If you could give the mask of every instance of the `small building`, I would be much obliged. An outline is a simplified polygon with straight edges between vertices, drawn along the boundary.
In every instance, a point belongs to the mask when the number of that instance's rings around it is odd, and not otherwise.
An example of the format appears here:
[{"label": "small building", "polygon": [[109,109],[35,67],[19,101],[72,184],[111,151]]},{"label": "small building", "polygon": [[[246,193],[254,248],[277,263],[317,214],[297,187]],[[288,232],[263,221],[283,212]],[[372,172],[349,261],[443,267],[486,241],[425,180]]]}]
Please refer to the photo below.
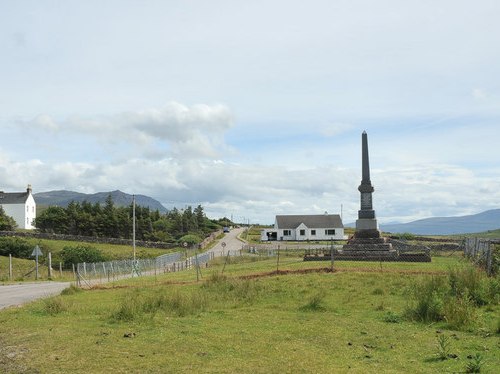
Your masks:
[{"label": "small building", "polygon": [[36,203],[33,197],[31,185],[28,186],[25,192],[6,192],[0,191],[0,205],[6,214],[14,219],[18,227],[22,229],[35,229],[34,222],[36,215]]},{"label": "small building", "polygon": [[324,214],[320,215],[276,215],[274,228],[262,230],[261,237],[261,241],[271,241],[275,240],[284,241],[296,241],[341,240],[345,239],[344,234],[344,227],[340,216],[335,214]]}]

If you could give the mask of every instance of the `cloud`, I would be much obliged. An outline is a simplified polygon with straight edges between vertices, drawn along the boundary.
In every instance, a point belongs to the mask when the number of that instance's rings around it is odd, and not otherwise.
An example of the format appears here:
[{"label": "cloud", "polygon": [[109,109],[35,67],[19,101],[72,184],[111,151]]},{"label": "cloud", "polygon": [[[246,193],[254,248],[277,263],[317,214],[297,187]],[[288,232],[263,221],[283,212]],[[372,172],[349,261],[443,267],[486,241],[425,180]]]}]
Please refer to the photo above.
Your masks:
[{"label": "cloud", "polygon": [[472,95],[474,99],[478,100],[482,100],[487,98],[488,95],[487,94],[483,89],[478,88],[474,88],[472,91]]},{"label": "cloud", "polygon": [[345,123],[330,123],[325,125],[321,126],[320,131],[321,134],[327,137],[332,137],[349,131],[353,129],[355,127],[351,124]]},{"label": "cloud", "polygon": [[91,118],[75,116],[59,121],[54,120],[51,116],[44,114],[38,116],[28,122],[31,127],[40,130],[49,130],[64,135],[76,136],[83,135],[98,139],[100,143],[111,144],[123,141],[143,148],[144,152],[155,153],[150,148],[161,148],[167,145],[170,152],[181,158],[215,158],[223,150],[227,148],[224,142],[224,133],[233,125],[233,115],[225,105],[208,105],[204,104],[188,106],[175,102],[171,102],[162,107],[134,112],[125,112],[105,117],[99,117]]}]

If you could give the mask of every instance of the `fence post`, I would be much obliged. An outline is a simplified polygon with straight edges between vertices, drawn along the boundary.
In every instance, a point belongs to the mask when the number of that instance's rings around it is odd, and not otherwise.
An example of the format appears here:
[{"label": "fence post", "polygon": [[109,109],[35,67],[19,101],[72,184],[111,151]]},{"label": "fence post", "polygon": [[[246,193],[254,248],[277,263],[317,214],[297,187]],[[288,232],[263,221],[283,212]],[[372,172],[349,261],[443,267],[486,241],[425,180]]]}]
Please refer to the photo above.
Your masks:
[{"label": "fence post", "polygon": [[278,274],[279,269],[279,265],[280,253],[280,247],[278,244],[277,251],[277,270],[276,270]]},{"label": "fence post", "polygon": [[78,280],[76,276],[75,268],[75,264],[72,264],[73,275],[74,275],[75,280]]},{"label": "fence post", "polygon": [[62,278],[63,275],[62,270],[62,262],[59,262],[59,269],[60,277]]},{"label": "fence post", "polygon": [[10,254],[9,254],[9,280],[13,281],[12,280],[13,274],[12,259],[12,255]]},{"label": "fence post", "polygon": [[48,255],[48,278],[51,279],[52,277],[52,261],[51,252],[49,252]]},{"label": "fence post", "polygon": [[486,265],[488,277],[492,275],[492,245],[489,241],[488,243],[487,252]]},{"label": "fence post", "polygon": [[331,270],[333,273],[334,269],[334,260],[333,249],[333,245],[332,243],[331,250]]}]

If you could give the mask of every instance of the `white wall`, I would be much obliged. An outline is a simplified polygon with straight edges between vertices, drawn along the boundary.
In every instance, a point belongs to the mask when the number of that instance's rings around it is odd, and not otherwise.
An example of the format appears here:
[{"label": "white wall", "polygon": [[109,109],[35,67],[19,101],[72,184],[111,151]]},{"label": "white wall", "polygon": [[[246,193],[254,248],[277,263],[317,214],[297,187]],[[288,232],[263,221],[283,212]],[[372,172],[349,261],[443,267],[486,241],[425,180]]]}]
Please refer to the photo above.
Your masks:
[{"label": "white wall", "polygon": [[18,226],[18,228],[25,229],[35,229],[33,222],[36,217],[36,204],[31,194],[27,199],[25,204],[1,204],[6,214],[14,219]]},{"label": "white wall", "polygon": [[[333,228],[315,228],[311,229],[301,224],[297,229],[292,229],[288,231],[292,231],[289,236],[284,236],[284,230],[282,229],[277,230],[278,232],[278,240],[294,240],[303,241],[308,240],[312,241],[317,240],[331,240],[332,238],[335,240],[340,240],[344,239],[344,228],[335,228],[335,235],[329,235],[325,234],[325,230]],[[316,230],[316,235],[311,235],[311,230]],[[300,235],[300,230],[305,230],[304,235]]]}]

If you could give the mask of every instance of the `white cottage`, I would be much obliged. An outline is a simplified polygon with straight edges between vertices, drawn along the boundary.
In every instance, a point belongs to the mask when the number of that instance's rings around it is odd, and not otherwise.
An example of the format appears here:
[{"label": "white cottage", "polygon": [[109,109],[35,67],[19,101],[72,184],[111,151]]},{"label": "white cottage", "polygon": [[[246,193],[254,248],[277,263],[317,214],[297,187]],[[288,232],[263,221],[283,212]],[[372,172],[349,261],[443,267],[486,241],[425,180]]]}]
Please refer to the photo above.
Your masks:
[{"label": "white cottage", "polygon": [[321,215],[277,215],[275,219],[274,229],[267,229],[262,231],[261,236],[261,241],[277,240],[294,241],[311,240],[340,240],[344,239],[344,227],[340,216],[332,214],[325,214]]},{"label": "white cottage", "polygon": [[28,185],[26,192],[17,192],[7,193],[0,190],[0,203],[6,214],[14,219],[20,229],[35,229],[34,222],[36,215],[36,203],[33,197],[31,185]]}]

